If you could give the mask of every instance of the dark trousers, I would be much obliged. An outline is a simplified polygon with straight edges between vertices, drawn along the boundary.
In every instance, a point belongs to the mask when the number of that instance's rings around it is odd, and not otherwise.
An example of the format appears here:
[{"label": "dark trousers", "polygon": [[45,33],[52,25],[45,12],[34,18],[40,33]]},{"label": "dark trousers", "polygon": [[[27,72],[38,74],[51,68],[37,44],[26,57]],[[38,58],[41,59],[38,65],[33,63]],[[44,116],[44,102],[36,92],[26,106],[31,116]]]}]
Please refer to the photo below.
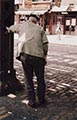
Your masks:
[{"label": "dark trousers", "polygon": [[28,99],[34,101],[35,103],[35,94],[33,80],[34,72],[37,78],[37,94],[39,101],[43,101],[45,98],[45,87],[44,72],[45,60],[42,58],[32,56],[28,55],[24,54],[26,55],[23,55],[23,61],[22,62],[24,73],[26,80],[26,84],[28,95]]}]

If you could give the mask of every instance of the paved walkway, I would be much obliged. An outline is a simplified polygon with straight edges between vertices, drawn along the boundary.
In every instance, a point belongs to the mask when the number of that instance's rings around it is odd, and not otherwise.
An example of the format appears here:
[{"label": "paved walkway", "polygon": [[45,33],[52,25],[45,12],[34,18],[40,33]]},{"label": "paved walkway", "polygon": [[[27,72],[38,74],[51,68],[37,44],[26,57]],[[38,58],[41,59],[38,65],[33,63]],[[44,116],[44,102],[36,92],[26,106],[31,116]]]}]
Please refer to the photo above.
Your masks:
[{"label": "paved walkway", "polygon": [[60,35],[61,39],[59,41],[58,35],[48,35],[48,39],[50,43],[62,44],[67,45],[77,45],[77,36],[71,35]]},{"label": "paved walkway", "polygon": [[[77,47],[75,42],[76,40],[76,36],[62,36],[62,39],[60,40],[56,40],[56,35],[52,36],[48,36],[49,40],[49,50],[47,60],[48,62],[46,66],[45,72],[46,88],[46,94],[47,104],[44,106],[35,108],[31,108],[25,103],[27,103],[27,99],[26,90],[19,92],[15,94],[9,94],[8,96],[0,97],[0,120],[77,120]],[[24,77],[22,68],[21,63],[14,58],[14,67],[16,70],[16,75],[19,80],[24,83]],[[34,81],[35,89],[36,91],[36,87],[37,80],[36,82],[36,77],[34,77]],[[64,44],[69,42],[63,42],[67,40],[65,39],[70,40],[71,38],[71,42],[68,43],[70,44]],[[16,44],[17,40],[15,40],[15,46],[14,48],[16,53]],[[73,39],[74,37],[75,39]],[[72,41],[74,40],[74,42]]]},{"label": "paved walkway", "polygon": [[[60,35],[61,38],[60,41],[58,35],[47,35],[49,42],[50,43],[62,44],[69,45],[77,45],[77,36],[75,35],[76,36],[72,35]],[[15,35],[15,39],[18,39],[18,35],[16,33]]]}]

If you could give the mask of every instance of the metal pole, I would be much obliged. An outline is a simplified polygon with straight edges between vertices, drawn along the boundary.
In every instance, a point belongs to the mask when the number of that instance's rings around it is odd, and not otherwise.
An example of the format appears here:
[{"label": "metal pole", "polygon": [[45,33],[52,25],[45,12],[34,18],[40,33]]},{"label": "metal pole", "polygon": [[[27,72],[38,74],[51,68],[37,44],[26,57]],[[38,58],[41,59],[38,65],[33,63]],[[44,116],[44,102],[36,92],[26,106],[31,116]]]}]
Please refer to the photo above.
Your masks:
[{"label": "metal pole", "polygon": [[16,79],[16,76],[15,71],[13,67],[14,67],[14,59],[13,61],[14,55],[14,40],[13,33],[9,34],[6,31],[6,26],[8,26],[8,27],[13,24],[14,24],[14,0],[0,0],[0,84],[1,82],[0,87],[0,95],[9,94],[7,93],[13,92],[20,89],[21,88],[21,84],[20,84],[19,80]]}]

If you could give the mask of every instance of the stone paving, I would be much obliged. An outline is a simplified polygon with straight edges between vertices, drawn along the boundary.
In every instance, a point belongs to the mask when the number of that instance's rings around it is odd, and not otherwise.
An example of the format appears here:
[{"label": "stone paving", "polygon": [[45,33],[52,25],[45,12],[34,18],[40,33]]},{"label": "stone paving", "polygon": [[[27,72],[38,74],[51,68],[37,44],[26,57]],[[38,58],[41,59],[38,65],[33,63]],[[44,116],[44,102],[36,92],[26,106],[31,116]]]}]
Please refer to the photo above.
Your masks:
[{"label": "stone paving", "polygon": [[[19,92],[16,94],[12,94],[0,98],[0,120],[77,120],[77,46],[71,45],[64,45],[52,43],[50,43],[49,46],[49,50],[47,60],[48,61],[46,67],[45,71],[46,89],[46,94],[47,104],[44,106],[40,106],[36,108],[31,108],[27,105],[24,103],[28,101],[27,100],[26,90]],[[24,83],[24,77],[21,63],[18,60],[14,59],[14,66],[16,70],[16,75],[20,82]],[[37,86],[36,82],[36,77],[34,77],[34,78],[35,90]],[[15,53],[13,54],[16,54],[16,47],[15,48]],[[15,46],[16,46],[16,42],[15,41]]]}]

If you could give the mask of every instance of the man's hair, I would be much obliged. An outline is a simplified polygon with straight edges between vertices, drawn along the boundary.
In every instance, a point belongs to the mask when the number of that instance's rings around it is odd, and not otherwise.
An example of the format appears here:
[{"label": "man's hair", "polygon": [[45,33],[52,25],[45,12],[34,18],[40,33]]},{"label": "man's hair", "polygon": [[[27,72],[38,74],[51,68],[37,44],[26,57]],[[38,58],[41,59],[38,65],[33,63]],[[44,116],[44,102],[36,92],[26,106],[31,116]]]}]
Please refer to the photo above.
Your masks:
[{"label": "man's hair", "polygon": [[34,14],[30,14],[29,17],[29,18],[32,17],[36,18],[37,22],[39,20],[39,16],[38,16]]}]

